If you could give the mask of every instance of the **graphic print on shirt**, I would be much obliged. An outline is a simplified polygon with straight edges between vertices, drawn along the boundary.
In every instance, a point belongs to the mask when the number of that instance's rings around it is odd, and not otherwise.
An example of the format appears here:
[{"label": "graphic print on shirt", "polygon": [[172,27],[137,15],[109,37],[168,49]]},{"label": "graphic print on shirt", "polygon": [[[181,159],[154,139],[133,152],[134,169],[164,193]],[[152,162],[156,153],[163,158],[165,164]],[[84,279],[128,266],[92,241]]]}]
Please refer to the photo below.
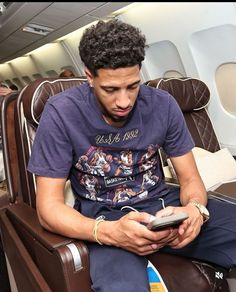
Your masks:
[{"label": "graphic print on shirt", "polygon": [[81,187],[81,193],[87,198],[91,200],[103,201],[110,202],[110,204],[117,204],[132,199],[138,201],[148,196],[149,190],[156,186],[159,181],[159,162],[158,145],[151,144],[144,150],[138,150],[124,149],[109,147],[99,147],[91,146],[86,153],[80,156],[75,166],[78,171],[78,177]]}]

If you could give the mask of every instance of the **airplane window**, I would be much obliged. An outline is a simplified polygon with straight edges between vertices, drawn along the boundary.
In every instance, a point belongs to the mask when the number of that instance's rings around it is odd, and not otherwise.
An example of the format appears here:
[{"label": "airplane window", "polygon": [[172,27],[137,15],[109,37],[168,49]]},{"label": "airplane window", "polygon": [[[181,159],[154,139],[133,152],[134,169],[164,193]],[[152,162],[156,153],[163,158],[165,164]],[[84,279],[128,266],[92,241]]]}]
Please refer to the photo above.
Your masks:
[{"label": "airplane window", "polygon": [[235,97],[236,87],[236,63],[228,63],[220,65],[217,69],[215,77],[216,79],[216,84],[222,104],[225,109],[226,110],[232,114],[236,116],[236,101]]},{"label": "airplane window", "polygon": [[9,86],[13,83],[8,79],[4,81],[6,82],[5,83]]},{"label": "airplane window", "polygon": [[22,78],[24,81],[26,85],[30,83],[31,81],[31,79],[27,76],[22,76]]},{"label": "airplane window", "polygon": [[23,86],[22,82],[17,78],[14,78],[12,79],[14,84],[16,84],[18,88],[22,88]]},{"label": "airplane window", "polygon": [[31,75],[33,76],[35,80],[43,77],[42,76],[42,75],[38,73],[34,74]]},{"label": "airplane window", "polygon": [[58,75],[58,73],[54,70],[50,70],[46,72],[49,77],[57,77]]}]

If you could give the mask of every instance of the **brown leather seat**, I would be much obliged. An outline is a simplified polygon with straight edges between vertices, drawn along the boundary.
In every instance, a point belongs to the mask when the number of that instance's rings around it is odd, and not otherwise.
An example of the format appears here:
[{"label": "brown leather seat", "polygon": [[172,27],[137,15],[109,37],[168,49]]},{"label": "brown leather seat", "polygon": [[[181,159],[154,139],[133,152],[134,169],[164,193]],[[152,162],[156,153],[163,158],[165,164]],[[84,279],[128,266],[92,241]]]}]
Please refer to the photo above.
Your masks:
[{"label": "brown leather seat", "polygon": [[[210,92],[208,86],[202,81],[198,79],[189,77],[181,78],[158,78],[145,82],[146,85],[158,88],[169,92],[173,96],[174,96],[182,111],[186,122],[195,144],[195,146],[200,147],[211,152],[215,152],[220,150],[220,145],[210,118],[207,111],[207,107],[210,101]],[[213,192],[209,192],[209,195],[227,200],[236,202],[236,181],[233,182],[223,183],[217,188]],[[172,180],[167,178],[167,182],[176,183]],[[165,154],[163,153],[163,159],[165,162]]]},{"label": "brown leather seat", "polygon": [[[8,124],[14,125],[14,116],[11,111],[14,111],[14,104],[16,100],[17,96],[16,92],[15,94],[10,95],[5,97],[1,96],[1,111],[6,112],[5,117],[2,122],[1,120],[1,125],[3,125],[4,130],[6,129],[5,125]],[[1,232],[0,234],[0,261],[1,265],[0,272],[0,291],[3,291],[10,292],[10,286],[5,256],[3,249],[1,237]],[[8,190],[6,186],[6,181],[4,181],[1,186],[5,185],[4,186],[5,191],[1,190],[0,199],[0,210],[3,210],[9,203],[9,199],[10,199]],[[14,128],[10,127],[9,131],[14,131]],[[14,159],[15,161],[12,165],[14,169],[16,159]],[[12,151],[16,153],[16,148]],[[5,168],[5,172],[10,169]],[[12,136],[10,132],[8,136]],[[2,113],[1,115],[0,114],[1,118],[3,117]],[[1,139],[2,137],[2,130],[1,132]],[[2,138],[1,140],[1,144],[2,144]],[[1,150],[3,146],[1,145]],[[14,187],[12,183],[12,187]],[[10,164],[9,167],[11,167]],[[6,135],[6,130],[5,133]]]},{"label": "brown leather seat", "polygon": [[[14,175],[12,167],[6,175],[12,190],[11,203],[2,213],[0,218],[4,249],[12,266],[17,286],[20,292],[31,291],[80,291],[84,292],[91,291],[91,283],[89,273],[89,257],[85,243],[81,241],[63,237],[47,231],[40,226],[35,209],[35,189],[34,178],[31,173],[27,172],[26,168],[38,123],[45,103],[49,97],[72,86],[78,85],[85,81],[79,78],[63,79],[54,79],[50,78],[37,80],[25,87],[17,98],[17,102],[13,112],[15,129],[12,133],[14,137],[12,141],[17,149],[17,156],[10,150],[11,146],[8,142],[4,148],[5,164],[11,165],[13,158],[17,160],[18,175]],[[169,292],[189,292],[190,288],[192,292],[228,291],[228,286],[225,279],[218,281],[214,273],[222,270],[210,265],[182,257],[157,253],[149,257],[163,277]],[[4,135],[6,141],[10,139],[9,135]],[[33,266],[33,274],[28,270]],[[17,259],[17,267],[13,261]],[[18,275],[21,263],[22,269]],[[4,125],[5,129],[11,125]],[[20,247],[15,247],[17,242]]]},{"label": "brown leather seat", "polygon": [[202,81],[198,79],[192,78],[159,78],[145,82],[147,85],[161,89],[169,92],[173,96],[174,96],[182,111],[184,115],[186,122],[194,141],[196,146],[203,148],[209,151],[214,152],[220,149],[220,146],[217,138],[212,124],[208,114],[206,108],[210,100],[210,92],[206,84]]},{"label": "brown leather seat", "polygon": [[[85,81],[84,79],[74,78],[72,79],[62,80],[37,80],[31,85],[24,88],[18,97],[14,102],[14,106],[8,106],[7,98],[2,105],[2,117],[4,153],[4,160],[7,170],[6,175],[9,187],[9,197],[10,205],[2,210],[0,219],[2,239],[4,250],[11,267],[18,291],[78,291],[78,287],[83,291],[91,291],[90,285],[88,254],[86,246],[83,242],[60,236],[46,231],[40,226],[35,210],[35,189],[32,175],[27,172],[26,167],[29,156],[29,133],[33,134],[37,128],[34,125],[25,123],[26,119],[23,112],[32,111],[28,107],[27,98],[33,99],[35,96],[35,104],[42,101],[37,98],[39,93],[40,97],[47,96],[47,98],[72,86],[78,85]],[[23,97],[27,99],[22,102]]]}]

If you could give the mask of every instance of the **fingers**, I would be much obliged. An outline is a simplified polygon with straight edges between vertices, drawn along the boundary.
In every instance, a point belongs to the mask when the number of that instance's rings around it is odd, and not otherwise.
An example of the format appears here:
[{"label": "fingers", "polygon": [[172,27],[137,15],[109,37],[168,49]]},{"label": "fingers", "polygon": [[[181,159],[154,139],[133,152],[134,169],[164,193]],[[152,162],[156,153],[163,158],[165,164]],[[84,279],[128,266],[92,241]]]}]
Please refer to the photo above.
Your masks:
[{"label": "fingers", "polygon": [[152,215],[145,212],[136,212],[132,211],[130,212],[126,215],[123,217],[126,217],[131,220],[134,220],[140,223],[144,223],[147,224],[151,221],[156,218],[156,217]]},{"label": "fingers", "polygon": [[163,247],[163,246],[159,244],[156,244],[152,243],[154,244],[149,244],[141,247],[141,248],[136,251],[136,253],[143,256],[146,255],[151,254],[155,252],[159,251],[159,249]]},{"label": "fingers", "polygon": [[[179,232],[179,235],[172,241],[168,244],[173,248],[181,248],[185,246],[191,242],[196,238],[200,231],[200,228],[197,228],[192,225],[190,225],[183,231],[185,232]],[[181,228],[182,227],[178,228],[181,229]]]},{"label": "fingers", "polygon": [[157,238],[152,241],[149,240],[147,244],[146,243],[138,249],[138,253],[141,254],[150,254],[157,251],[168,244],[170,242],[172,242],[177,238],[178,234],[178,229],[166,229],[166,230],[154,232],[152,230],[151,233],[154,233],[154,237]]},{"label": "fingers", "polygon": [[174,214],[174,208],[176,207],[169,206],[165,208],[161,210],[160,210],[155,214],[156,218],[159,218],[169,216]]}]

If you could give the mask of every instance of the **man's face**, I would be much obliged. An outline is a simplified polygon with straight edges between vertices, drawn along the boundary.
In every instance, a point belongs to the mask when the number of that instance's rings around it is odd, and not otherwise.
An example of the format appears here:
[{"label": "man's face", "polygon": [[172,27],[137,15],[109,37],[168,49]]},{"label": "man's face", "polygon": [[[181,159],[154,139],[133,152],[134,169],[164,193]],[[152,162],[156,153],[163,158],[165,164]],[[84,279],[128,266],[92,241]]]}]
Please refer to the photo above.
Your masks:
[{"label": "man's face", "polygon": [[139,64],[131,67],[114,69],[99,69],[97,72],[97,76],[93,76],[90,72],[86,72],[88,79],[89,83],[94,87],[94,92],[101,110],[104,120],[109,124],[116,127],[122,127],[128,119],[131,112],[133,108],[138,95],[140,84],[140,71]]}]

